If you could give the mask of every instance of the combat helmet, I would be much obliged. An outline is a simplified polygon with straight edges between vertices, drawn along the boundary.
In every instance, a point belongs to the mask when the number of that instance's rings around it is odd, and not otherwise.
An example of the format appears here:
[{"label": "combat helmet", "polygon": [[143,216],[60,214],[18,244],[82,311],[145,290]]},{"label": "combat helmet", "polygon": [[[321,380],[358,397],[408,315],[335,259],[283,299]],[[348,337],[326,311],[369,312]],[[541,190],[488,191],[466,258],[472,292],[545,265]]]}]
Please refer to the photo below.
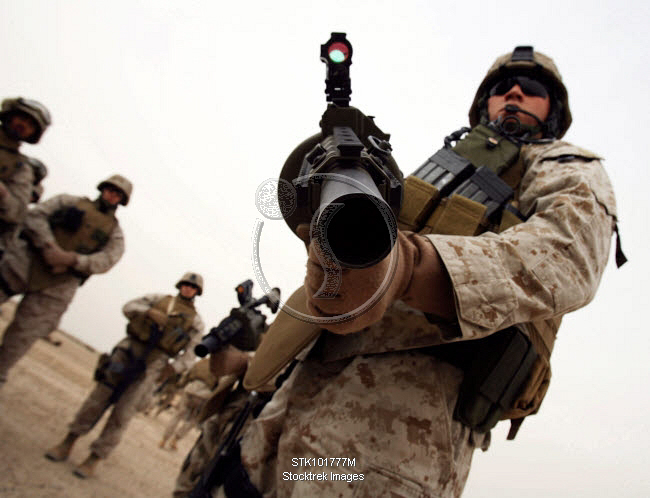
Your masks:
[{"label": "combat helmet", "polygon": [[118,174],[114,174],[105,180],[101,182],[97,185],[97,189],[101,191],[106,185],[110,185],[114,187],[118,188],[125,194],[119,203],[125,206],[127,205],[132,193],[133,187],[131,182],[123,176]]},{"label": "combat helmet", "polygon": [[535,51],[532,46],[517,46],[512,52],[498,57],[485,76],[478,89],[469,112],[470,127],[473,127],[480,123],[486,124],[488,120],[487,113],[487,102],[489,90],[500,80],[511,75],[519,75],[528,76],[544,83],[551,93],[551,111],[545,122],[544,137],[550,137],[561,138],[567,131],[572,121],[568,100],[568,94],[558,70],[552,59],[542,53]]},{"label": "combat helmet", "polygon": [[201,295],[203,291],[203,284],[204,286],[203,278],[200,274],[192,272],[186,272],[177,283],[176,286],[177,289],[180,289],[181,284],[185,283],[186,284],[195,285],[198,289],[198,295]]},{"label": "combat helmet", "polygon": [[38,129],[34,134],[24,141],[33,144],[38,142],[48,126],[51,124],[51,116],[48,110],[44,105],[37,101],[20,97],[8,98],[2,101],[0,112],[0,118],[6,126],[6,117],[14,113],[20,113],[25,114],[34,120],[37,125]]}]

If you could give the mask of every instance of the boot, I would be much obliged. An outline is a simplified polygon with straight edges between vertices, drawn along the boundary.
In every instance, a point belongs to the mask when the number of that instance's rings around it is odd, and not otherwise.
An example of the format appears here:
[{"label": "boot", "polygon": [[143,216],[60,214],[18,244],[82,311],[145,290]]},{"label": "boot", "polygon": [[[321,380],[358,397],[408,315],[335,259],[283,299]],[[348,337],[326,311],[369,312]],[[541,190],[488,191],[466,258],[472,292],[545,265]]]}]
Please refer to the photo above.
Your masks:
[{"label": "boot", "polygon": [[83,463],[76,467],[73,471],[74,475],[80,478],[85,478],[90,477],[94,475],[95,468],[97,464],[101,458],[94,453],[90,453],[90,454]]},{"label": "boot", "polygon": [[63,461],[67,459],[70,453],[74,443],[77,439],[77,435],[72,434],[68,433],[63,441],[59,444],[51,448],[45,453],[45,457],[51,460],[56,462]]}]

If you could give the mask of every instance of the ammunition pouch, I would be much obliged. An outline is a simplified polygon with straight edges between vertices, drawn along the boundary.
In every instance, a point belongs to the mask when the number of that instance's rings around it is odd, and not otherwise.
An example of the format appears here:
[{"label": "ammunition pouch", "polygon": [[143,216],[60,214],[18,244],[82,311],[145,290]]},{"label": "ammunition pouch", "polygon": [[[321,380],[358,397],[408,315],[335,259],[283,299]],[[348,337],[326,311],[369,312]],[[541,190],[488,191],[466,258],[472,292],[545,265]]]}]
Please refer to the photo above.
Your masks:
[{"label": "ammunition pouch", "polygon": [[94,380],[98,382],[102,382],[106,376],[106,372],[108,368],[110,361],[110,355],[106,353],[102,353],[99,357],[93,376]]},{"label": "ammunition pouch", "polygon": [[163,330],[163,334],[157,346],[170,356],[174,356],[187,346],[191,339],[181,326],[177,325],[175,326],[168,324]]},{"label": "ammunition pouch", "polygon": [[137,378],[138,374],[145,370],[144,360],[138,358],[128,349],[118,348],[114,348],[110,354],[102,353],[99,358],[94,374],[94,380],[115,389],[133,381]]},{"label": "ammunition pouch", "polygon": [[[525,220],[524,216],[508,203],[514,198],[514,189],[499,176],[506,173],[518,160],[519,147],[501,136],[489,127],[479,125],[454,147],[447,146],[439,150],[404,181],[404,202],[399,218],[399,228],[425,234],[476,235],[491,227],[504,229]],[[499,225],[505,211],[509,212],[506,221]]]},{"label": "ammunition pouch", "polygon": [[516,327],[511,327],[479,340],[466,341],[429,348],[434,355],[463,369],[464,375],[454,413],[454,417],[469,428],[482,432],[486,432],[493,428],[499,420],[512,418],[514,407],[522,403],[524,397],[535,397],[539,390],[539,382],[530,382],[531,378],[539,376],[539,367],[538,354],[529,338]]},{"label": "ammunition pouch", "polygon": [[126,329],[127,335],[141,342],[147,343],[150,339],[152,334],[152,327],[157,325],[143,313],[139,313],[133,318],[129,320]]},{"label": "ammunition pouch", "polygon": [[[163,350],[167,355],[174,356],[187,346],[191,338],[185,331],[183,327],[184,318],[179,315],[169,317],[167,325],[162,330],[162,335],[157,345],[158,348]],[[127,335],[141,342],[146,343],[151,340],[153,331],[159,327],[149,318],[144,314],[137,314],[127,325]]]}]

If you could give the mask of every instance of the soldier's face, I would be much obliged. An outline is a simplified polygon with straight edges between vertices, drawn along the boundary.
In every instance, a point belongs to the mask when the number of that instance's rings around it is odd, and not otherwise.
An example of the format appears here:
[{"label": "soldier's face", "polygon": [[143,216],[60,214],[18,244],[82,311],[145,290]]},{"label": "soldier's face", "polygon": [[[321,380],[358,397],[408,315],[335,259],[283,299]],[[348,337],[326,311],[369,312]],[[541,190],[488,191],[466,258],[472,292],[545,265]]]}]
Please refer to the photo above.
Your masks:
[{"label": "soldier's face", "polygon": [[122,200],[124,195],[121,190],[110,186],[104,186],[101,191],[101,196],[104,201],[108,203],[112,206],[117,206]]},{"label": "soldier's face", "polygon": [[11,132],[17,139],[23,141],[28,139],[34,135],[38,130],[38,125],[31,117],[20,114],[16,114],[11,117],[8,125]]},{"label": "soldier's face", "polygon": [[488,98],[487,106],[488,108],[489,120],[493,121],[500,117],[504,118],[510,115],[516,115],[522,124],[534,126],[538,124],[532,116],[519,112],[506,111],[506,105],[514,105],[537,116],[541,122],[545,121],[550,111],[550,99],[548,95],[544,96],[530,95],[526,94],[517,83],[501,95],[493,95]]},{"label": "soldier's face", "polygon": [[191,299],[195,297],[198,292],[198,288],[195,286],[182,283],[180,286],[180,292],[181,296],[187,299]]}]

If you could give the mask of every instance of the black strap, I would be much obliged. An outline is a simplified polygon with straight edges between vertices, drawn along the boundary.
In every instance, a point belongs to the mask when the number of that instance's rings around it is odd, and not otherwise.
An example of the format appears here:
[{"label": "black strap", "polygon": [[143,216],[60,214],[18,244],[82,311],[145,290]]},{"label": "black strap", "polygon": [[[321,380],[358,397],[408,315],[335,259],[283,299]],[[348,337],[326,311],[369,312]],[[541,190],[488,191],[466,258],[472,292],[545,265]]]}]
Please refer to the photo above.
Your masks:
[{"label": "black strap", "polygon": [[0,288],[8,298],[16,294],[3,277],[0,274]]},{"label": "black strap", "polygon": [[507,440],[514,440],[522,424],[525,419],[525,417],[515,419],[511,419],[511,423],[509,431],[507,436]]},{"label": "black strap", "polygon": [[511,204],[506,204],[504,208],[504,210],[506,210],[510,212],[524,222],[528,219],[524,214],[519,211],[516,207]]},{"label": "black strap", "polygon": [[625,264],[628,261],[622,250],[620,236],[618,226],[619,225],[615,224],[614,229],[616,236],[616,252],[615,257],[617,268],[619,268]]},{"label": "black strap", "polygon": [[11,148],[6,146],[0,145],[0,149],[7,151],[16,155],[20,155],[19,151],[16,149]]}]

